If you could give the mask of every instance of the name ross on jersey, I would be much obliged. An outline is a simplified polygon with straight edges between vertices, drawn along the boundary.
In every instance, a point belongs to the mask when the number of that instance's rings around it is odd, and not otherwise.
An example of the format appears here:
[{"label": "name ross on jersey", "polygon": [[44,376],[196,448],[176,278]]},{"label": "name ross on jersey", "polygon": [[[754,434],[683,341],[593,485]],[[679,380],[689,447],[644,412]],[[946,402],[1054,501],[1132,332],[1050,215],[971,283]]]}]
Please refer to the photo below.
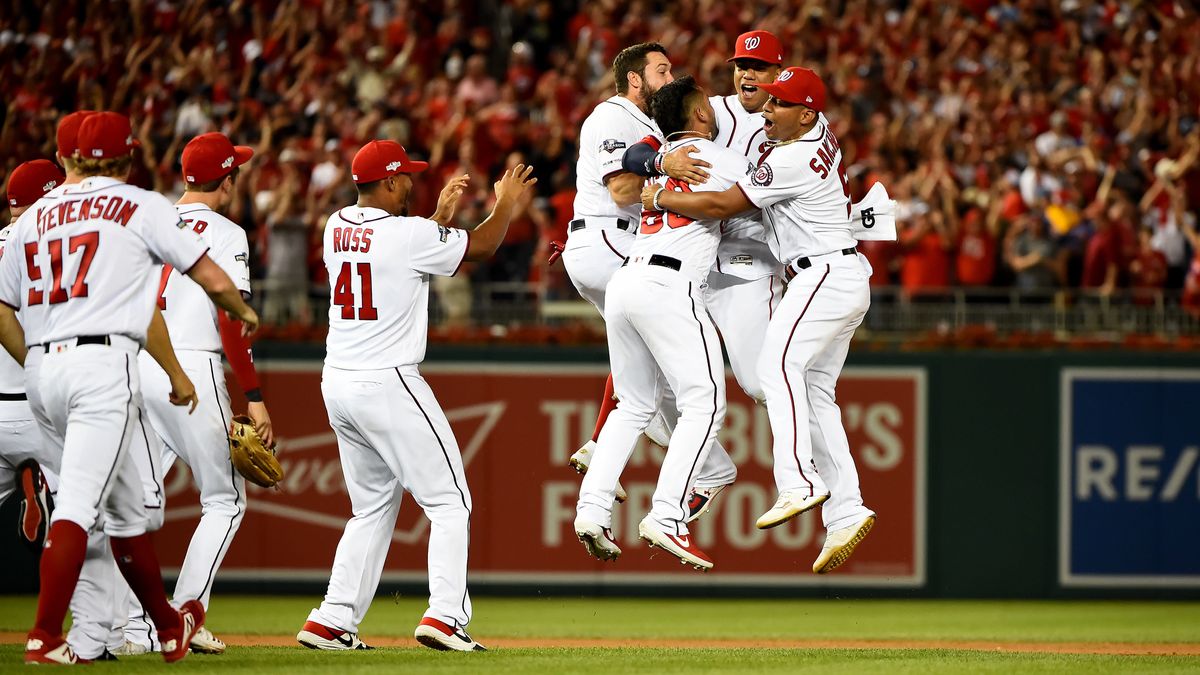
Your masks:
[{"label": "name ross on jersey", "polygon": [[832,167],[834,158],[840,150],[840,144],[832,132],[828,125],[826,125],[824,138],[821,146],[817,151],[817,156],[810,161],[810,168],[823,179],[827,178]]},{"label": "name ross on jersey", "polygon": [[125,200],[119,196],[100,195],[83,199],[65,201],[46,207],[38,207],[37,220],[39,236],[56,227],[84,220],[101,219],[127,226],[140,205]]},{"label": "name ross on jersey", "polygon": [[370,249],[373,232],[372,228],[354,227],[335,227],[332,238],[333,240],[334,252],[356,252],[367,253]]}]

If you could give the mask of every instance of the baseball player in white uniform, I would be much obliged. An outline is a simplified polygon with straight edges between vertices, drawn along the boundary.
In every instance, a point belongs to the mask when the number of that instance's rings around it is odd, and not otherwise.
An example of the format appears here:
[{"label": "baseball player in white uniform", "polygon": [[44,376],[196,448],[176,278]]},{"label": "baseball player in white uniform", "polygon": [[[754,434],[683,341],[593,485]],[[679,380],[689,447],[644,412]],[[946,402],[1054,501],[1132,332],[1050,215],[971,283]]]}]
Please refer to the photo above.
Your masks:
[{"label": "baseball player in white uniform", "polygon": [[356,634],[377,589],[403,494],[409,492],[431,522],[428,549],[429,607],[414,633],[418,642],[436,650],[483,651],[465,630],[471,618],[467,571],[471,502],[459,448],[443,411],[417,368],[425,357],[430,275],[453,276],[464,260],[477,261],[490,258],[504,238],[515,202],[535,180],[528,178],[533,168],[518,164],[495,184],[496,201],[491,215],[470,232],[448,227],[468,176],[454,177],[441,193],[436,214],[430,219],[406,215],[413,174],[428,168],[425,162],[411,161],[400,144],[386,140],[367,143],[354,157],[351,173],[360,195],[357,203],[331,214],[324,229],[324,257],[331,285],[330,326],[321,390],[336,439],[353,514],[338,545],[325,601],[310,613],[296,640],[308,648],[336,650],[369,649]]},{"label": "baseball player in white uniform", "polygon": [[[177,456],[187,464],[200,492],[202,514],[182,564],[172,600],[177,606],[188,600],[199,600],[208,612],[213,580],[245,514],[246,504],[245,480],[231,464],[227,437],[232,415],[221,359],[223,342],[239,339],[239,331],[220,330],[223,316],[200,286],[168,264],[158,277],[158,304],[183,369],[203,393],[194,412],[172,405],[167,398],[172,386],[167,373],[145,352],[139,358],[139,372],[152,427],[164,442],[163,471],[167,472]],[[220,213],[232,201],[238,169],[254,155],[250,147],[234,146],[224,134],[214,132],[195,137],[184,148],[181,160],[186,189],[175,208],[186,227],[195,232],[209,249],[209,257],[225,271],[245,299],[250,297],[249,248],[245,231]],[[247,390],[249,415],[267,446],[273,442],[270,418],[256,384]],[[151,649],[158,643],[140,607],[135,607],[125,631],[127,641]],[[233,344],[227,351],[239,381],[256,380],[246,344]],[[225,644],[203,627],[192,641],[192,651],[217,654],[225,652]]]},{"label": "baseball player in white uniform", "polygon": [[[19,488],[22,501],[19,528],[23,539],[40,548],[48,527],[49,507],[48,482],[57,482],[57,477],[48,468],[57,464],[43,440],[26,394],[22,364],[0,354],[0,505]],[[6,191],[9,211],[14,220],[44,195],[63,183],[66,174],[50,160],[33,160],[17,166],[10,175]],[[11,222],[0,231],[0,258],[4,252],[12,226]]]},{"label": "baseball player in white uniform", "polygon": [[[688,535],[689,493],[722,425],[725,412],[724,369],[717,332],[704,306],[702,288],[715,259],[721,235],[721,219],[693,219],[660,211],[656,204],[658,193],[692,189],[686,184],[671,178],[656,186],[651,209],[642,214],[639,232],[630,250],[628,263],[616,272],[608,287],[605,314],[614,384],[620,403],[601,432],[599,444],[581,488],[574,531],[589,552],[600,559],[613,560],[622,553],[610,534],[615,482],[656,409],[662,393],[661,374],[677,398],[680,415],[663,463],[651,510],[639,525],[639,537],[701,570],[711,569],[714,563]],[[696,189],[721,191],[748,173],[748,162],[742,154],[714,144],[715,114],[712,105],[690,76],[664,86],[652,99],[653,115],[671,145],[693,143],[714,166],[710,180]]]},{"label": "baseball player in white uniform", "polygon": [[[242,300],[229,278],[210,260],[198,238],[177,228],[178,216],[162,196],[126,184],[134,143],[128,118],[115,113],[96,113],[83,120],[78,131],[78,172],[88,178],[38,202],[18,220],[8,246],[20,246],[26,255],[0,257],[0,301],[8,307],[0,314],[21,310],[42,342],[26,346],[44,353],[29,390],[37,389],[45,415],[63,439],[59,492],[41,562],[42,584],[36,621],[26,644],[26,663],[75,663],[77,658],[62,636],[62,624],[84,560],[88,532],[98,525],[108,534],[120,570],[156,624],[163,639],[163,656],[168,663],[183,658],[197,629],[203,625],[204,607],[192,600],[176,611],[167,601],[147,524],[141,480],[128,448],[135,429],[140,388],[133,359],[145,339],[154,308],[154,287],[148,282],[155,257],[187,270],[219,303],[253,326],[258,317]],[[27,340],[6,318],[0,325],[4,346],[12,352],[13,339]]]},{"label": "baseball player in white uniform", "polygon": [[[760,213],[754,210],[723,220],[717,258],[704,289],[705,302],[723,341],[736,381],[754,401],[765,400],[757,372],[757,364],[768,322],[783,295],[782,266],[770,249]],[[782,65],[782,47],[778,38],[768,31],[755,30],[739,35],[732,58],[735,95],[711,96],[709,100],[716,116],[716,133],[712,140],[716,145],[739,152],[754,165],[768,146],[761,114],[768,95],[757,85],[774,80]],[[699,148],[692,144],[675,144],[672,154],[663,151],[661,139],[650,136],[627,150],[621,166],[641,176],[656,177],[664,174],[694,186],[708,179],[709,162],[689,156]],[[717,495],[731,483],[736,474],[721,462],[712,462],[697,479],[689,503],[695,520],[708,510]],[[674,428],[675,416],[669,408],[664,407],[662,423],[668,431]]]},{"label": "baseball player in white uniform", "polygon": [[[694,217],[729,217],[756,207],[761,209],[777,259],[789,262],[790,286],[770,322],[758,367],[773,432],[774,471],[780,499],[756,523],[760,529],[772,528],[828,500],[832,489],[840,494],[839,507],[822,509],[827,541],[812,568],[819,574],[831,571],[846,560],[875,523],[875,514],[863,505],[857,474],[833,393],[853,335],[869,306],[869,267],[856,252],[851,215],[851,200],[839,145],[822,114],[826,96],[825,85],[812,70],[794,67],[783,70],[774,83],[759,85],[770,97],[764,110],[764,128],[773,145],[760,159],[754,174],[725,192],[665,193],[659,203],[666,209]],[[653,194],[645,190],[643,204]]]}]

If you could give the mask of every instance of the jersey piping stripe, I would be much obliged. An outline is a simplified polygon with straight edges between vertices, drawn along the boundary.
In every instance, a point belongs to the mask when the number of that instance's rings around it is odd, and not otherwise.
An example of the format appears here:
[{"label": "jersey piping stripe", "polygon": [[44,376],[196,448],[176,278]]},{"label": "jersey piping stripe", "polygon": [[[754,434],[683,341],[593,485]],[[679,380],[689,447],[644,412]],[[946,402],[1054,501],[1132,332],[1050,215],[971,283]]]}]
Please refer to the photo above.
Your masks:
[{"label": "jersey piping stripe", "polygon": [[748,157],[750,153],[755,140],[760,133],[765,134],[765,129],[760,128],[751,136],[747,143],[746,149],[744,154]]},{"label": "jersey piping stripe", "polygon": [[618,257],[624,260],[627,256],[618,251],[611,243],[608,239],[606,233],[602,230],[601,232],[603,240],[611,251]]},{"label": "jersey piping stripe", "polygon": [[456,276],[466,259],[466,257],[470,249],[470,242],[471,230],[463,230],[466,234],[466,244],[464,248],[463,255],[451,276]]},{"label": "jersey piping stripe", "polygon": [[774,295],[775,277],[773,274],[768,277],[767,276],[770,295],[768,303],[768,319],[773,318],[773,311],[775,304]]},{"label": "jersey piping stripe", "polygon": [[[708,440],[711,435],[715,421],[718,404],[717,398],[717,387],[713,372],[713,367],[703,324],[697,315],[695,298],[692,293],[693,285],[689,282],[689,295],[691,302],[692,315],[698,326],[706,361],[706,371],[710,379],[713,393],[712,410],[708,427],[699,447],[697,450],[683,490],[680,505],[682,515],[680,522],[686,521],[689,514],[688,504],[694,475],[701,456],[705,448],[709,446]],[[676,536],[681,536],[678,523],[676,523]]]},{"label": "jersey piping stripe", "polygon": [[609,100],[601,102],[613,105],[621,109],[628,114],[639,123],[651,130],[652,133],[657,133],[653,126],[640,119],[631,111],[622,105]]},{"label": "jersey piping stripe", "polygon": [[[145,422],[145,418],[143,414],[143,406],[139,406],[137,410],[138,421],[138,425],[141,430],[144,441],[144,445],[149,462],[148,466],[154,466],[153,455],[153,449],[149,441],[149,436],[146,429]],[[144,505],[148,508],[161,509],[164,503],[162,492],[163,486],[160,481],[156,481],[155,494],[157,505]]]},{"label": "jersey piping stripe", "polygon": [[820,132],[815,138],[807,139],[796,139],[800,142],[818,142],[823,141],[826,134],[826,127],[823,123],[820,128]]},{"label": "jersey piping stripe", "polygon": [[382,220],[387,218],[392,217],[389,213],[379,217],[367,219],[360,221],[353,221],[348,219],[341,214],[344,208],[338,210],[337,214],[339,218],[348,223],[355,225]]},{"label": "jersey piping stripe", "polygon": [[[238,488],[237,474],[231,460],[229,466],[231,483],[235,494],[235,504],[237,511],[231,518],[226,532],[212,561],[206,582],[202,588],[197,599],[203,598],[214,580],[218,565],[231,544],[230,540],[237,530],[241,520],[243,510],[241,493]],[[229,420],[225,419],[224,410],[220,404],[221,399],[215,374],[214,362],[210,361],[209,365],[211,382],[213,387],[213,399],[222,420],[223,429],[229,429]],[[185,566],[187,561],[185,556]]]},{"label": "jersey piping stripe", "polygon": [[722,102],[729,113],[733,123],[733,127],[730,133],[729,139],[726,146],[727,148],[731,147],[732,141],[736,137],[737,119],[729,105],[728,98],[730,97],[723,97]]},{"label": "jersey piping stripe", "polygon": [[133,402],[134,396],[132,392],[129,355],[125,353],[127,378],[126,386],[129,395],[125,407],[125,420],[122,426],[122,435],[118,446],[118,450],[114,455],[113,463],[100,493],[100,496],[93,508],[98,511],[108,491],[108,487],[120,463],[121,455],[119,451],[120,447],[124,445],[126,434],[129,428],[129,409]]},{"label": "jersey piping stripe", "polygon": [[98,192],[116,187],[119,187],[128,185],[127,183],[122,182],[104,186],[103,186],[86,191],[72,191],[69,193],[62,193],[51,196],[48,196],[41,198],[50,201],[57,200],[66,197],[72,197],[84,195],[94,194]]},{"label": "jersey piping stripe", "polygon": [[[806,313],[817,293],[830,273],[830,265],[827,263],[825,273],[814,288],[802,311],[794,324],[785,346],[781,360],[781,367],[785,384],[788,390],[791,405],[793,426],[793,455],[795,459],[797,468],[801,476],[808,485],[810,490],[810,497],[815,496],[815,488],[812,482],[806,476],[799,460],[797,447],[798,443],[798,427],[795,409],[795,399],[787,372],[786,361],[787,353],[798,326]],[[805,433],[809,432],[806,427]]]},{"label": "jersey piping stripe", "polygon": [[206,257],[211,247],[205,247],[204,251],[200,254],[192,264],[185,270],[180,270],[180,274],[186,275],[205,257]]},{"label": "jersey piping stripe", "polygon": [[[438,443],[441,450],[454,485],[459,494],[468,516],[468,550],[469,548],[469,534],[471,511],[464,492],[459,484],[457,475],[446,448],[430,418],[413,392],[406,383],[399,369],[394,369],[402,385],[421,413]],[[462,608],[465,616],[469,614],[466,607],[468,596],[465,586],[462,602]]]}]

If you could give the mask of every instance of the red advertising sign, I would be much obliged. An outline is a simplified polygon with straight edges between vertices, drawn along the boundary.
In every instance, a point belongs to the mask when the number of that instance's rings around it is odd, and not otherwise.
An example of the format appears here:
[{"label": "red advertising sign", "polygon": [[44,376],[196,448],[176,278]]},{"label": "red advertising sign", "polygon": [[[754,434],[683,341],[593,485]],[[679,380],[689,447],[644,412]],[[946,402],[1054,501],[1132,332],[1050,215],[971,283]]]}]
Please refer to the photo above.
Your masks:
[{"label": "red advertising sign", "polygon": [[[503,582],[829,586],[921,586],[925,580],[924,524],[925,380],[922,368],[849,368],[838,385],[838,399],[858,467],[865,501],[880,519],[853,557],[834,574],[817,577],[810,570],[825,538],[819,514],[813,511],[771,531],[757,531],[753,521],[775,501],[769,424],[765,408],[753,404],[728,376],[728,413],[720,439],[740,469],[738,481],[719,497],[712,511],[690,526],[697,542],[716,561],[715,569],[703,576],[637,540],[637,525],[649,508],[663,451],[642,438],[622,478],[630,500],[614,509],[614,532],[625,553],[617,563],[603,564],[588,557],[571,529],[580,480],[566,462],[591,432],[606,371],[602,366],[456,363],[429,363],[421,369],[448,416],[461,448],[473,501],[470,566],[471,580]],[[350,512],[334,436],[329,427],[320,392],[320,363],[279,361],[264,368],[263,388],[280,442],[280,459],[288,474],[279,492],[249,486],[249,509],[220,574],[225,578],[326,579],[337,543]],[[185,467],[178,467],[167,477],[167,523],[157,537],[164,566],[178,567],[199,514],[197,495]],[[429,521],[410,499],[401,508],[385,570],[385,580],[424,580]]]}]

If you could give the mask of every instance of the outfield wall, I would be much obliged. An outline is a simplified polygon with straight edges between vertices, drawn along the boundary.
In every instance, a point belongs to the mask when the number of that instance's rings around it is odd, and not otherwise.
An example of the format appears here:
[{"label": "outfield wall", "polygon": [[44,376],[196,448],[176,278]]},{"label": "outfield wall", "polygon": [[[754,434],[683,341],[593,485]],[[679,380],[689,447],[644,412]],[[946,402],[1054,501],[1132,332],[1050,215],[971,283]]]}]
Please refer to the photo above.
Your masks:
[{"label": "outfield wall", "polygon": [[[1104,595],[1200,596],[1200,405],[1200,356],[1174,354],[1025,352],[853,353],[839,388],[839,402],[861,474],[864,498],[880,515],[878,526],[848,564],[831,576],[808,572],[823,537],[818,513],[767,533],[754,529],[752,520],[774,500],[769,427],[764,408],[751,404],[729,376],[729,415],[720,439],[740,466],[739,481],[695,528],[696,538],[718,565],[705,576],[686,570],[661,553],[653,557],[636,540],[636,523],[648,508],[662,454],[653,446],[640,443],[623,478],[631,503],[617,508],[613,522],[626,556],[609,566],[588,559],[570,532],[578,479],[564,464],[590,430],[605,372],[603,350],[436,349],[423,371],[446,411],[462,449],[474,501],[471,576],[477,588],[577,593],[836,594],[965,597],[1062,597]],[[320,353],[265,347],[258,350],[264,391],[272,412],[288,477],[279,492],[251,488],[250,509],[222,571],[222,581],[244,588],[318,588],[323,585],[349,506],[319,391]],[[423,583],[428,523],[410,500],[401,511],[384,577],[386,587],[417,590]],[[167,479],[168,521],[158,538],[164,561],[180,561],[200,509],[186,471],[175,470]],[[3,534],[5,568],[30,570],[28,555]],[[4,575],[1,590],[28,588],[28,574]]]}]

